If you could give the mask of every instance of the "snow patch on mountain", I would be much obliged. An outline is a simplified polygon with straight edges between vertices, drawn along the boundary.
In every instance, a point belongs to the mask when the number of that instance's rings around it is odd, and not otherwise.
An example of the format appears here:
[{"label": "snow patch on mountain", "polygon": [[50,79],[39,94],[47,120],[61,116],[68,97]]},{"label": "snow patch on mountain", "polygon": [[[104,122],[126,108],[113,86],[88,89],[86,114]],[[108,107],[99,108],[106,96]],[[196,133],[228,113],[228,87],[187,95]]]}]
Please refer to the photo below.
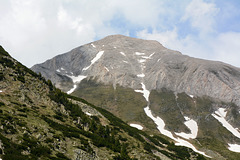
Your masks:
[{"label": "snow patch on mountain", "polygon": [[227,122],[225,118],[227,113],[224,108],[220,108],[212,114],[213,117],[219,121],[222,125],[224,127],[229,131],[235,136],[239,138],[240,138],[240,134],[237,129],[232,126],[232,125]]},{"label": "snow patch on mountain", "polygon": [[203,152],[196,149],[192,144],[185,140],[179,138],[175,138],[172,133],[164,128],[165,126],[165,122],[159,117],[158,116],[156,117],[153,116],[151,111],[149,107],[150,106],[148,106],[144,108],[144,110],[147,116],[152,119],[157,126],[157,128],[160,132],[161,133],[166,136],[176,141],[175,145],[182,146],[184,146],[192,149],[196,152],[205,156],[211,158],[211,157],[207,155]]},{"label": "snow patch on mountain", "polygon": [[88,112],[85,112],[86,115],[91,116],[92,116],[92,114]]},{"label": "snow patch on mountain", "polygon": [[137,77],[141,77],[141,78],[145,77],[145,74],[143,72],[142,74],[138,74]]},{"label": "snow patch on mountain", "polygon": [[170,131],[169,131],[164,128],[165,126],[165,122],[159,117],[155,117],[153,116],[151,111],[149,107],[150,106],[148,106],[144,108],[144,110],[147,116],[152,119],[157,126],[157,128],[160,132],[161,133],[166,136],[172,139],[175,139]]},{"label": "snow patch on mountain", "polygon": [[[179,138],[175,138],[171,132],[165,129],[165,122],[159,117],[158,116],[156,117],[153,116],[151,111],[148,104],[148,106],[144,108],[144,110],[147,116],[152,119],[157,126],[157,128],[160,132],[161,133],[166,136],[176,141],[177,143],[174,145],[183,146],[193,149],[196,152],[205,156],[211,158],[211,157],[207,155],[203,152],[198,150],[190,143],[189,142],[178,137]],[[142,81],[142,90],[135,90],[135,92],[137,92],[142,93],[147,102],[149,103],[149,99],[150,91],[146,89],[146,87],[144,83]],[[196,125],[195,127],[196,124],[193,125],[194,122],[192,121],[187,117],[186,116],[186,120],[191,122],[186,124],[192,129],[195,129]],[[194,135],[196,134],[194,130]],[[190,125],[191,123],[191,127]]]},{"label": "snow patch on mountain", "polygon": [[240,145],[236,144],[227,144],[229,145],[228,149],[231,151],[240,153]]},{"label": "snow patch on mountain", "polygon": [[72,76],[66,75],[70,78],[71,78],[74,84],[73,88],[68,91],[67,94],[71,94],[77,87],[77,83],[78,85],[83,79],[87,77],[87,76],[82,75],[76,76]]},{"label": "snow patch on mountain", "polygon": [[189,95],[189,97],[194,98],[194,95]]},{"label": "snow patch on mountain", "polygon": [[138,130],[142,130],[143,128],[141,125],[137,124],[130,124],[130,126],[138,129]]},{"label": "snow patch on mountain", "polygon": [[89,69],[94,63],[100,59],[104,52],[105,51],[101,51],[97,53],[96,57],[95,57],[91,60],[91,64],[87,67],[83,68],[83,71]]},{"label": "snow patch on mountain", "polygon": [[137,61],[140,63],[145,63],[146,61],[146,59],[141,59]]},{"label": "snow patch on mountain", "polygon": [[83,79],[87,77],[87,76],[82,75],[76,76],[71,76],[67,75],[68,77],[72,79],[73,83],[78,83],[82,81]]},{"label": "snow patch on mountain", "polygon": [[153,53],[149,56],[142,56],[142,58],[149,59],[155,54],[155,52]]},{"label": "snow patch on mountain", "polygon": [[0,94],[1,93],[4,91],[0,90]]},{"label": "snow patch on mountain", "polygon": [[[164,128],[165,126],[165,124],[163,120],[159,117],[155,118],[152,114],[148,116],[151,118],[153,118],[154,122],[155,122],[155,125],[156,123],[158,127],[157,127],[160,132],[161,133],[176,141],[178,143],[175,143],[175,145],[180,146],[184,146],[192,149],[196,152],[205,156],[211,158],[211,157],[205,154],[205,153],[198,150],[190,143],[188,141],[178,138],[173,137],[172,133]],[[147,112],[151,113],[151,111],[148,107],[149,111]],[[146,111],[145,109],[145,114],[146,113],[148,115]],[[144,108],[146,109],[148,108]]]},{"label": "snow patch on mountain", "polygon": [[93,44],[90,45],[95,48],[97,47]]},{"label": "snow patch on mountain", "polygon": [[60,70],[58,69],[55,71],[60,72]]},{"label": "snow patch on mountain", "polygon": [[67,94],[72,94],[70,93],[74,92],[74,90],[78,87],[76,86],[78,85],[74,84],[73,88],[68,91],[67,90]]},{"label": "snow patch on mountain", "polygon": [[195,139],[197,136],[198,130],[198,126],[197,122],[192,119],[188,118],[189,117],[184,117],[186,121],[183,123],[190,129],[191,133],[188,134],[183,132],[179,133],[174,132],[176,133],[175,134],[183,138],[188,139]]},{"label": "snow patch on mountain", "polygon": [[127,55],[123,52],[120,52],[120,55],[121,53],[124,57],[125,56]]},{"label": "snow patch on mountain", "polygon": [[184,146],[190,148],[194,151],[205,156],[209,158],[213,158],[212,157],[207,155],[203,152],[196,149],[192,144],[185,140],[178,138],[176,139],[177,143],[175,143],[175,145],[180,146]]},{"label": "snow patch on mountain", "polygon": [[137,92],[142,93],[147,102],[149,101],[149,99],[150,91],[146,89],[146,87],[144,83],[141,83],[142,87],[143,90],[135,90],[135,92]]},{"label": "snow patch on mountain", "polygon": [[109,69],[107,67],[103,67],[108,71],[109,73]]},{"label": "snow patch on mountain", "polygon": [[220,108],[214,113],[216,113],[220,116],[224,117],[225,119],[227,112],[226,110],[225,112],[225,108]]},{"label": "snow patch on mountain", "polygon": [[145,55],[145,53],[135,52],[136,55],[140,56]]}]

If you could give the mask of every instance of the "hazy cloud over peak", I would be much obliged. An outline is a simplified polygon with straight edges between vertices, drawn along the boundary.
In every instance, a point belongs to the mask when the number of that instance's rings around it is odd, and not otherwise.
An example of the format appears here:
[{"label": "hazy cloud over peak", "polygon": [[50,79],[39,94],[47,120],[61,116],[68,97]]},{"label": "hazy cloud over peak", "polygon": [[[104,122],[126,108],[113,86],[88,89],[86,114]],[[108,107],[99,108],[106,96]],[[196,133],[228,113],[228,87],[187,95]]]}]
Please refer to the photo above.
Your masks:
[{"label": "hazy cloud over peak", "polygon": [[36,63],[40,63],[54,56],[68,51],[78,46],[104,37],[111,34],[122,34],[140,38],[157,40],[164,45],[169,48],[180,51],[191,56],[209,59],[220,60],[240,67],[240,63],[235,59],[240,59],[239,48],[239,43],[240,24],[239,20],[240,16],[240,2],[236,0],[222,1],[224,0],[178,0],[174,1],[160,0],[133,0],[129,1],[125,0],[120,1],[116,0],[103,0],[99,1],[95,0],[53,0],[49,1],[45,0],[0,0],[0,44],[7,50],[17,59],[29,67]]},{"label": "hazy cloud over peak", "polygon": [[202,0],[194,0],[190,2],[186,7],[184,16],[182,18],[183,21],[189,20],[193,28],[194,27],[198,29],[198,30],[202,32],[206,32],[213,31],[213,25],[215,25],[215,20],[216,16],[220,9],[216,7],[217,6],[213,3],[209,3],[205,2]]}]

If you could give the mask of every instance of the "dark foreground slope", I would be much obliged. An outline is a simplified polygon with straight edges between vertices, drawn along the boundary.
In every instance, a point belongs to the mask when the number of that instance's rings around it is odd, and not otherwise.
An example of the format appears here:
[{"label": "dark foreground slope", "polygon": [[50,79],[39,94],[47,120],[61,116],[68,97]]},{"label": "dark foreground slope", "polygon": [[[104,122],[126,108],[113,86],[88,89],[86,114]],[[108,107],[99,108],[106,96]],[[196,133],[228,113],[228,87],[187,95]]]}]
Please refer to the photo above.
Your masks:
[{"label": "dark foreground slope", "polygon": [[105,110],[94,106],[82,99],[69,96],[59,90],[52,85],[51,81],[47,81],[40,75],[33,72],[15,60],[0,46],[0,127],[0,158],[4,160],[48,159],[53,159],[57,160],[70,159],[78,160],[83,159],[116,159],[120,160],[135,159],[204,159],[204,157],[184,147],[177,147],[163,136],[159,135],[155,135],[149,136],[145,133],[129,126],[124,122]]}]

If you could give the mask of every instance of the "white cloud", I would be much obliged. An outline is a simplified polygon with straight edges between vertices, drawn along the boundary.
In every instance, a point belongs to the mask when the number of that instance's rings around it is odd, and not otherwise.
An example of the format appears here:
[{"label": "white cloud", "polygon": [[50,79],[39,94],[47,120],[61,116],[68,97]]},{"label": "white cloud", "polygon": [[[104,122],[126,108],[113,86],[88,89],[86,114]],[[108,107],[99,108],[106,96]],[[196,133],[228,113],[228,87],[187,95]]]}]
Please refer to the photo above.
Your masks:
[{"label": "white cloud", "polygon": [[128,34],[130,30],[121,30],[121,28],[115,28],[109,24],[111,20],[115,18],[115,15],[122,14],[129,24],[137,25],[147,27],[151,25],[156,25],[158,21],[158,15],[161,11],[155,5],[160,3],[156,0],[135,0],[129,1],[105,0],[99,1],[91,0],[87,1],[69,0],[53,0],[49,1],[45,0],[16,0],[6,1],[0,0],[0,6],[4,6],[0,12],[1,15],[5,15],[0,17],[0,36],[1,44],[17,59],[29,67],[36,63],[39,63],[58,54],[71,50],[73,48],[92,41],[97,37],[102,38],[110,34]]},{"label": "white cloud", "polygon": [[42,17],[40,8],[38,8],[39,3],[29,0],[19,0],[15,1],[11,0],[12,6],[12,11],[13,11],[11,15],[12,15],[15,21],[20,27],[24,27],[28,26],[32,31],[39,31],[45,28],[46,26],[44,17]]},{"label": "white cloud", "polygon": [[231,64],[235,66],[240,67],[239,58],[240,60],[240,44],[239,46],[240,38],[240,33],[238,32],[232,32],[222,33],[216,36],[205,36],[201,37],[189,35],[184,38],[179,38],[179,36],[176,28],[174,29],[169,31],[161,32],[154,31],[151,33],[147,32],[147,30],[143,30],[139,32],[138,32],[137,36],[140,38],[152,40],[156,40],[158,41],[166,47],[170,49],[177,50],[183,53],[183,54],[198,58],[213,60],[222,61]]},{"label": "white cloud", "polygon": [[186,8],[184,16],[182,17],[182,21],[190,20],[192,26],[198,29],[203,32],[206,32],[213,31],[213,26],[215,23],[215,17],[219,11],[219,10],[214,3],[209,3],[205,2],[202,0],[192,0]]},{"label": "white cloud", "polygon": [[240,56],[240,44],[239,46],[240,38],[240,32],[226,32],[228,33],[223,33],[219,35],[218,36],[210,45],[211,45],[215,54],[215,56],[217,60],[232,64],[236,66],[240,67],[240,62],[239,64]]},{"label": "white cloud", "polygon": [[59,25],[62,27],[66,27],[71,30],[75,30],[75,31],[78,35],[79,36],[88,36],[92,38],[90,39],[94,39],[95,35],[95,31],[93,26],[89,23],[88,22],[84,22],[82,18],[79,16],[80,17],[75,17],[75,19],[69,15],[65,9],[61,6],[60,6],[57,14]]},{"label": "white cloud", "polygon": [[157,40],[163,44],[164,45],[170,47],[169,45],[173,44],[175,45],[179,43],[177,29],[175,28],[174,30],[162,32],[159,32],[155,30],[154,29],[153,33],[148,33],[148,31],[147,30],[143,30],[137,33],[137,35],[139,38],[148,39],[153,39]]},{"label": "white cloud", "polygon": [[205,49],[204,44],[197,43],[198,39],[190,35],[185,36],[187,37],[181,38],[180,38],[178,34],[178,30],[175,28],[172,30],[165,31],[163,32],[159,32],[155,30],[151,33],[148,33],[147,30],[143,30],[137,33],[137,37],[144,39],[152,40],[156,40],[160,42],[161,44],[167,48],[174,50],[176,50],[193,57],[204,58],[206,58],[206,56],[210,57],[207,52],[206,47]]},{"label": "white cloud", "polygon": [[[165,46],[171,49],[178,50],[185,54],[192,56],[201,58],[225,60],[236,65],[237,57],[238,44],[234,44],[234,39],[238,40],[238,34],[233,32],[221,33],[215,31],[216,17],[221,10],[212,2],[201,0],[185,0],[170,2],[166,0],[121,0],[103,0],[99,1],[95,0],[53,0],[49,1],[45,0],[0,0],[0,30],[0,40],[1,44],[15,58],[30,67],[34,64],[42,62],[54,56],[68,51],[78,46],[104,37],[111,34],[117,34],[132,35],[134,30],[139,38],[157,39]],[[231,51],[233,59],[229,57],[225,58],[224,51]],[[120,18],[120,25],[114,24],[119,22],[116,17]],[[144,28],[147,30],[138,31]],[[183,36],[181,32],[185,32]]]},{"label": "white cloud", "polygon": [[132,1],[126,0],[118,1],[114,0],[115,4],[116,5],[118,10],[122,12],[128,21],[136,25],[139,25],[143,27],[152,26],[156,26],[159,21],[159,15],[164,13],[165,10],[163,6],[163,2],[162,1],[154,0],[130,0]]}]

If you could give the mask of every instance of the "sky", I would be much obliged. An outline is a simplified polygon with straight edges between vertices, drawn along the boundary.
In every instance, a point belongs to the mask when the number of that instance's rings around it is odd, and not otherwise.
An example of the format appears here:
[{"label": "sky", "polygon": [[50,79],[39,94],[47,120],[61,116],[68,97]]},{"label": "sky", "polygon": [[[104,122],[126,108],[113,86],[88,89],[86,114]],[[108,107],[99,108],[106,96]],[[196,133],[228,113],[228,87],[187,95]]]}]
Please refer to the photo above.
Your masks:
[{"label": "sky", "polygon": [[0,0],[0,44],[16,59],[28,67],[41,63],[59,54],[66,53],[72,49],[87,43],[101,39],[109,35],[118,34],[144,39],[157,40],[167,48],[179,51],[186,55],[193,57],[226,62],[235,66],[240,67],[240,0],[176,0],[172,1],[166,0]]}]

